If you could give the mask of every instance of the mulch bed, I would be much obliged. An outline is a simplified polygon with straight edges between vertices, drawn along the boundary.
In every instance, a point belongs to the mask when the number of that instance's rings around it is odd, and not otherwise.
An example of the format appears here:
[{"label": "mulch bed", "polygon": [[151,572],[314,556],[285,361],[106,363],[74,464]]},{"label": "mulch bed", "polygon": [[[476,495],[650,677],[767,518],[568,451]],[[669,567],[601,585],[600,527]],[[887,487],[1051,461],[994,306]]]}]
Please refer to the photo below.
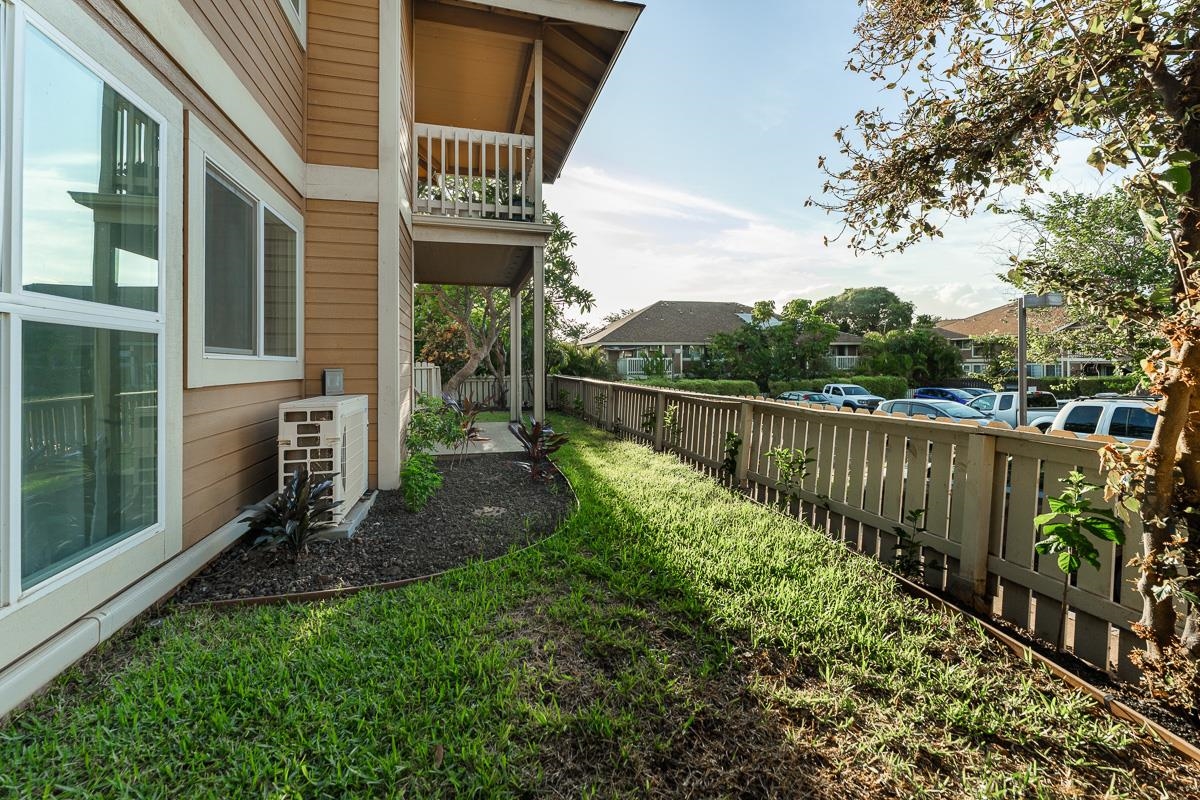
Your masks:
[{"label": "mulch bed", "polygon": [[386,582],[428,575],[461,566],[472,560],[496,558],[515,548],[528,545],[547,537],[574,508],[574,498],[566,481],[555,471],[552,483],[534,483],[512,454],[490,454],[437,460],[445,482],[422,512],[406,512],[400,491],[381,491],[370,513],[351,539],[311,542],[308,553],[295,565],[287,551],[253,547],[246,541],[238,541],[182,587],[175,597],[175,603],[189,603],[328,590]]}]

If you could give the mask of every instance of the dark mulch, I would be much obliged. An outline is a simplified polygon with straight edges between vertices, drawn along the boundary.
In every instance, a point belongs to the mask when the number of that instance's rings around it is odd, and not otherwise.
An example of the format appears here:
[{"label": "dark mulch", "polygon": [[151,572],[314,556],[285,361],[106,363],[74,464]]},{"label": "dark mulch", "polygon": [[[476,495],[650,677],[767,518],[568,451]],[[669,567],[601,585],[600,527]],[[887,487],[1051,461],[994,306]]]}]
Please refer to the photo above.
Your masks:
[{"label": "dark mulch", "polygon": [[252,547],[244,540],[233,545],[181,588],[174,600],[183,603],[328,590],[424,576],[460,566],[471,560],[494,558],[547,537],[574,507],[574,499],[568,484],[558,473],[550,484],[534,483],[512,455],[497,454],[438,460],[445,482],[424,510],[415,514],[405,511],[400,491],[381,491],[369,515],[351,539],[312,542],[306,555],[295,565],[286,551]]}]

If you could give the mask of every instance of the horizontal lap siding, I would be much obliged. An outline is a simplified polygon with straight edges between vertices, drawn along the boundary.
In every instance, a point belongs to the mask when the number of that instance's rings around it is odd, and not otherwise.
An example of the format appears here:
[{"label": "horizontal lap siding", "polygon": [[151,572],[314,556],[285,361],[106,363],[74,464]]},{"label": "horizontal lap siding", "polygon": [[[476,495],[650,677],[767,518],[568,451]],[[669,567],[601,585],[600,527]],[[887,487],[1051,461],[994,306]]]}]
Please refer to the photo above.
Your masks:
[{"label": "horizontal lap siding", "polygon": [[320,395],[323,369],[339,367],[345,370],[345,390],[347,394],[366,394],[369,398],[369,473],[371,486],[377,485],[378,269],[378,207],[372,203],[309,199],[306,216],[305,329],[306,394]]},{"label": "horizontal lap siding", "polygon": [[374,169],[378,167],[379,131],[378,75],[379,69],[379,21],[378,0],[308,0],[308,28],[307,159],[309,163]]},{"label": "horizontal lap siding", "polygon": [[279,0],[184,0],[184,5],[244,84],[299,153],[303,152],[305,65],[304,54]]},{"label": "horizontal lap siding", "polygon": [[235,517],[245,505],[260,501],[275,490],[276,470],[277,410],[279,403],[301,397],[303,388],[298,380],[266,383],[187,389],[184,394],[183,433],[183,499],[183,547],[189,547]]}]

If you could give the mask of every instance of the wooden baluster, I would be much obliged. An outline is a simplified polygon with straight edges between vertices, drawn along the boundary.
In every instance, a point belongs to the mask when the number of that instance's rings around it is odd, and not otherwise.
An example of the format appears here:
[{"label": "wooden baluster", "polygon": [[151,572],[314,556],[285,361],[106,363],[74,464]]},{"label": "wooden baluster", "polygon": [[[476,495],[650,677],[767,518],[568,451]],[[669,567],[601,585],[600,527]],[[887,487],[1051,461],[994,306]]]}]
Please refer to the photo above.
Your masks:
[{"label": "wooden baluster", "polygon": [[442,216],[446,214],[446,138],[444,129],[439,129],[439,138],[441,157],[439,168],[440,178],[439,177],[440,197],[440,208]]}]

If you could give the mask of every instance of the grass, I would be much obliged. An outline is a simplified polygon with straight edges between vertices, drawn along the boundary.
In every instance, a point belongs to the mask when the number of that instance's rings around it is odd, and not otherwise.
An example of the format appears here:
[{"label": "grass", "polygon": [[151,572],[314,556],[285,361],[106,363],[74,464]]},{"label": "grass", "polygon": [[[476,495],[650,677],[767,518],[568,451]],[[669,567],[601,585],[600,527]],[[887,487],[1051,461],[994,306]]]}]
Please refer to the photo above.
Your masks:
[{"label": "grass", "polygon": [[1172,752],[1098,711],[1093,702],[991,644],[974,624],[947,618],[902,595],[881,568],[793,521],[732,495],[673,459],[565,419],[554,420],[574,440],[558,457],[576,487],[582,507],[554,538],[538,547],[394,593],[366,594],[322,605],[171,614],[140,629],[86,660],[0,731],[0,791],[16,796],[361,797],[651,796],[740,797],[1184,797],[1197,792],[1196,778]]}]

